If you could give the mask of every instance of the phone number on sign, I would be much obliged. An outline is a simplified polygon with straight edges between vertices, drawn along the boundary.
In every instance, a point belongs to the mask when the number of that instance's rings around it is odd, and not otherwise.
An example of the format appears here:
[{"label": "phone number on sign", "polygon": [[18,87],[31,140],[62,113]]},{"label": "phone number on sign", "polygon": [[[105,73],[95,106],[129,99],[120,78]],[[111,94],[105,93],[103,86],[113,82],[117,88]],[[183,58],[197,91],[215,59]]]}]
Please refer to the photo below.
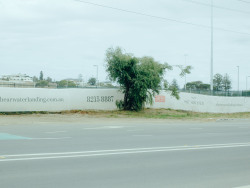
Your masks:
[{"label": "phone number on sign", "polygon": [[87,96],[87,102],[113,102],[114,100],[114,96]]}]

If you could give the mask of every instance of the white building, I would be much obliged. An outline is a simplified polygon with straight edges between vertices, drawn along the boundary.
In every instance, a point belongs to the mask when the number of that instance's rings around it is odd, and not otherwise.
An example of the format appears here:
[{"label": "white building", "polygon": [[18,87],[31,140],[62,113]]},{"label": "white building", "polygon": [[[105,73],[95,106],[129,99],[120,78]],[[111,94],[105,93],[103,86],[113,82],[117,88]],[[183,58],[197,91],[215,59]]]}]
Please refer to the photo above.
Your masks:
[{"label": "white building", "polygon": [[29,76],[25,74],[18,74],[14,75],[3,75],[1,79],[4,80],[12,82],[33,82],[33,81],[32,77]]}]

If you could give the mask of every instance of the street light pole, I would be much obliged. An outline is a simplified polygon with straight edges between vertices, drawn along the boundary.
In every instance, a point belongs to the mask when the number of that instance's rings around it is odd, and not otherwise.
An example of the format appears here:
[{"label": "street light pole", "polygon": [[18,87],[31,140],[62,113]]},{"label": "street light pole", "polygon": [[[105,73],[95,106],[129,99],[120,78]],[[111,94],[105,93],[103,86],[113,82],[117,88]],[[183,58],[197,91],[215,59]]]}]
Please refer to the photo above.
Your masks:
[{"label": "street light pole", "polygon": [[238,72],[238,94],[239,92],[239,66],[237,66]]},{"label": "street light pole", "polygon": [[211,60],[210,75],[210,85],[211,95],[213,92],[213,0],[211,0]]},{"label": "street light pole", "polygon": [[96,83],[96,88],[98,85],[98,65],[93,65],[97,68],[97,72]]}]

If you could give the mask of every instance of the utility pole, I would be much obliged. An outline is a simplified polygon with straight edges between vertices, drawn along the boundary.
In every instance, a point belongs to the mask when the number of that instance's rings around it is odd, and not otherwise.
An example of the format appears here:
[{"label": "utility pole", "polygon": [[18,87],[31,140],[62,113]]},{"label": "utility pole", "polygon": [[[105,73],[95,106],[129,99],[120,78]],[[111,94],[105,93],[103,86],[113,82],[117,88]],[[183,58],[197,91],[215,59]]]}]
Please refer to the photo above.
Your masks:
[{"label": "utility pole", "polygon": [[213,0],[211,0],[211,60],[210,75],[210,84],[211,96],[213,93]]},{"label": "utility pole", "polygon": [[[184,57],[185,55],[185,66],[187,66],[187,56],[189,55],[185,54]],[[186,92],[186,73],[185,75],[185,88],[184,86]]]}]

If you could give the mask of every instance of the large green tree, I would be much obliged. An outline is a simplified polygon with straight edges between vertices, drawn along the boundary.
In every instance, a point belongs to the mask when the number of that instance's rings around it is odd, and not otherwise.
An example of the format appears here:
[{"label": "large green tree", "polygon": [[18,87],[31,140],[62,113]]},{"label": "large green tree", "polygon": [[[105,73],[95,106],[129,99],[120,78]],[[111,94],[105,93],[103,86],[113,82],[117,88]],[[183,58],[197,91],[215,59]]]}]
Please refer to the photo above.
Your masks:
[{"label": "large green tree", "polygon": [[39,79],[40,81],[45,79],[42,78],[44,77],[43,72],[44,71],[40,71],[40,74]]},{"label": "large green tree", "polygon": [[222,88],[223,76],[220,74],[218,73],[214,75],[213,83],[215,91],[216,90],[217,91],[222,90]]},{"label": "large green tree", "polygon": [[[161,64],[153,59],[152,57],[144,57],[140,58],[136,57],[132,54],[127,53],[123,53],[122,48],[116,47],[118,48],[109,48],[106,52],[106,63],[107,61],[106,70],[111,81],[115,81],[119,83],[121,90],[124,94],[124,99],[120,101],[117,101],[117,105],[120,109],[129,110],[133,110],[138,111],[144,108],[145,103],[153,104],[153,97],[158,94],[161,87],[162,80],[166,69],[171,70],[172,68],[168,63]],[[187,69],[183,69],[181,74],[186,73],[190,73],[191,66],[186,68]]]},{"label": "large green tree", "polygon": [[69,88],[67,87],[72,88],[76,87],[76,85],[73,81],[67,80],[62,80],[58,82],[57,81],[57,86],[60,88]]},{"label": "large green tree", "polygon": [[45,80],[39,80],[36,84],[35,86],[38,87],[48,87],[49,82]]},{"label": "large green tree", "polygon": [[209,90],[210,88],[210,84],[206,84],[201,81],[192,81],[194,82],[189,82],[186,84],[186,88],[188,89],[195,90]]},{"label": "large green tree", "polygon": [[226,73],[223,77],[222,82],[222,87],[224,91],[229,91],[232,87],[230,76],[227,74]]},{"label": "large green tree", "polygon": [[189,89],[196,90],[200,90],[201,85],[203,84],[202,81],[192,81],[194,82],[189,82],[186,84],[186,88]]},{"label": "large green tree", "polygon": [[88,84],[92,86],[96,85],[97,81],[96,83],[96,78],[92,77],[88,80]]},{"label": "large green tree", "polygon": [[175,87],[178,91],[179,87],[179,86],[176,79],[173,79],[173,80],[170,87]]}]

